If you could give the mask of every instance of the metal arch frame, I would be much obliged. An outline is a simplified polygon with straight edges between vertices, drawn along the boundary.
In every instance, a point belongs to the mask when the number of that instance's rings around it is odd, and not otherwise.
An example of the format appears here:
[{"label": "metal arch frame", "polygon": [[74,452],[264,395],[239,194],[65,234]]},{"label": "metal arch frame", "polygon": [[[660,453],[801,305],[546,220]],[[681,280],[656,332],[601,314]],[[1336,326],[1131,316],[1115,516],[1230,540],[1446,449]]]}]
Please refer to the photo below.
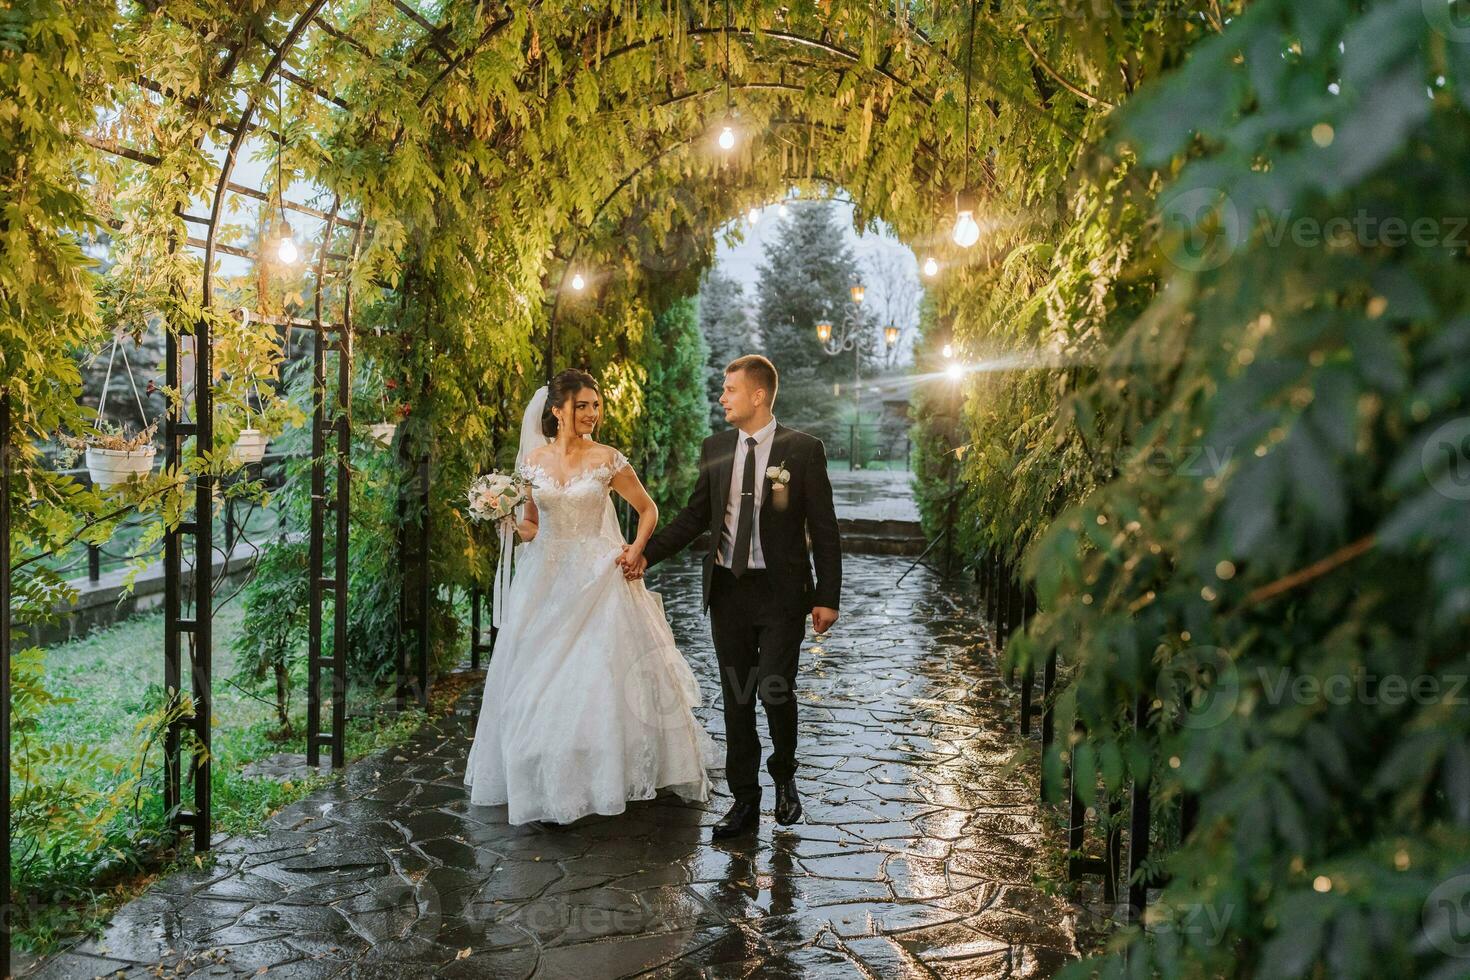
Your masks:
[{"label": "metal arch frame", "polygon": [[[212,517],[210,508],[214,479],[206,473],[195,481],[195,519],[169,531],[165,536],[166,570],[166,663],[172,651],[174,685],[177,690],[181,633],[192,633],[196,642],[192,674],[197,707],[193,727],[206,749],[209,743],[209,718],[212,701],[212,667],[209,649],[212,575]],[[281,198],[280,207],[326,219],[328,228],[318,259],[317,315],[308,325],[286,317],[286,328],[308,326],[316,332],[319,353],[325,353],[321,330],[338,329],[339,414],[333,422],[340,453],[336,484],[339,569],[346,543],[350,434],[347,404],[351,362],[351,285],[343,298],[343,324],[334,328],[322,322],[321,305],[327,259],[341,260],[349,267],[358,260],[367,217],[354,221],[339,216],[340,200],[335,200],[330,214]],[[178,216],[207,226],[203,241],[184,236],[170,246],[187,245],[204,250],[202,306],[213,307],[213,261],[217,254],[231,254],[258,261],[262,256],[219,243],[217,237],[224,193],[230,192],[262,198],[266,195],[230,181],[239,149],[246,135],[263,130],[250,121],[259,100],[252,94],[233,127],[219,123],[214,128],[230,133],[230,143],[221,167],[209,216],[205,219],[182,213]],[[364,54],[368,51],[347,32],[329,24],[321,14],[326,0],[311,0],[279,42],[248,32],[229,48],[217,75],[231,79],[248,44],[259,43],[274,53],[261,77],[262,83],[274,74],[344,109],[343,101],[293,72],[283,70],[283,63],[311,24]],[[194,423],[185,422],[181,405],[171,404],[165,431],[170,460],[176,465],[182,454],[182,438],[193,434],[199,453],[213,450],[209,320],[204,318],[194,325],[195,370]],[[888,69],[886,63],[865,66],[856,54],[826,40],[787,31],[763,31],[722,27],[696,27],[686,32],[688,36],[732,34],[744,41],[768,40],[820,50],[902,87],[928,106],[934,98]],[[432,50],[444,60],[444,69],[425,86],[417,104],[425,106],[435,90],[514,20],[508,15],[490,23],[475,44],[451,55],[442,45],[444,28],[435,28],[403,3],[394,1],[394,8],[428,31],[424,40],[411,57],[416,65]],[[193,824],[196,851],[209,847],[209,764],[207,760],[192,769],[195,786],[195,812],[177,814],[173,825]],[[182,538],[186,533],[195,536],[195,619],[184,619],[180,597]],[[317,377],[318,411],[314,413],[314,475],[323,476],[324,461],[316,447],[324,421],[324,377]],[[179,794],[177,729],[172,732],[172,764],[166,761],[165,799],[178,804]],[[356,227],[350,256],[330,253],[331,231],[337,226]],[[137,150],[87,139],[95,147],[140,162],[156,165],[161,161]],[[346,607],[345,576],[337,574],[334,636],[342,636]],[[177,388],[180,354],[175,333],[169,332],[168,368],[171,384]],[[611,59],[669,39],[662,37],[633,42],[602,57],[594,71]],[[657,160],[646,163],[624,178],[599,208],[590,230],[613,198]],[[318,664],[333,669],[334,684],[340,690],[346,641],[337,644],[332,661]],[[314,533],[324,536],[325,496],[313,493]],[[911,35],[951,64],[944,52],[915,27]],[[318,593],[313,604],[319,624],[321,577],[313,573],[312,588]],[[344,697],[334,695],[334,731]],[[341,738],[333,744],[333,765],[340,765]],[[1015,100],[1047,118],[1053,117],[1022,99]],[[562,75],[558,84],[564,84],[577,73],[575,69]],[[8,627],[8,593],[5,589],[5,623]],[[558,305],[566,274],[564,268],[557,298]],[[674,146],[658,153],[658,159],[665,158]],[[7,716],[6,753],[9,749]],[[322,542],[318,536],[318,560]]]}]

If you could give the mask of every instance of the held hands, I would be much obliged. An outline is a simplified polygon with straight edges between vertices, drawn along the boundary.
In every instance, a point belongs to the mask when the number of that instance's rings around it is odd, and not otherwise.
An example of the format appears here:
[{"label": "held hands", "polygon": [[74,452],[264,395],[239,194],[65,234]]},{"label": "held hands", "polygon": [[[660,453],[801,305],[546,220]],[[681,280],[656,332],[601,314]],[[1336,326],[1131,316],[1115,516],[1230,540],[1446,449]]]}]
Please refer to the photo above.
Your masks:
[{"label": "held hands", "polygon": [[811,614],[813,628],[816,633],[823,634],[835,624],[839,615],[838,610],[832,608],[819,606],[812,609]]},{"label": "held hands", "polygon": [[641,549],[630,544],[625,546],[619,556],[615,559],[615,563],[622,568],[625,579],[630,581],[642,578],[647,567],[647,560]]}]

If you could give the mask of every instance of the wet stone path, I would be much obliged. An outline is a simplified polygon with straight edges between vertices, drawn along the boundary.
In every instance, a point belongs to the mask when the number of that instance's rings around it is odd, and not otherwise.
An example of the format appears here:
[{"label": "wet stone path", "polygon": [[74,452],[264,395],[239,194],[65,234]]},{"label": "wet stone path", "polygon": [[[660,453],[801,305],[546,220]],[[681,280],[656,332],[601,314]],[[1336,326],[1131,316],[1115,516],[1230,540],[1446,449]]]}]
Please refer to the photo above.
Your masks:
[{"label": "wet stone path", "polygon": [[[1016,711],[964,598],[944,591],[922,567],[898,585],[903,558],[847,558],[844,619],[827,641],[807,644],[802,661],[800,774],[807,822],[778,832],[769,812],[773,791],[756,838],[712,845],[707,830],[729,804],[721,778],[707,807],[660,796],[613,817],[589,817],[561,830],[507,826],[504,807],[469,807],[461,779],[479,694],[408,744],[351,766],[340,782],[279,812],[260,835],[220,840],[217,866],[166,878],[118,913],[106,933],[43,965],[45,977],[548,978],[1019,977],[1049,977],[1074,953],[1074,910],[1032,884],[1040,836],[1033,774],[1006,769]],[[697,601],[696,566],[688,558],[649,577],[671,611],[679,641],[705,688],[704,721],[721,738],[714,657]]]}]

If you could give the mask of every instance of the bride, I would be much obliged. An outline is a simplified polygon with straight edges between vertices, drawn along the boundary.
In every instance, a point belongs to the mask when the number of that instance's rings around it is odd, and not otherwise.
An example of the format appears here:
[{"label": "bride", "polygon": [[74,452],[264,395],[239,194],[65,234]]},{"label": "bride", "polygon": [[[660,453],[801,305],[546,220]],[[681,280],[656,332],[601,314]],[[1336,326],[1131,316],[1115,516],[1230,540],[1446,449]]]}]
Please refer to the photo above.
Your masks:
[{"label": "bride", "polygon": [[[638,579],[626,580],[618,561],[636,561],[657,525],[658,509],[622,453],[591,440],[603,412],[598,384],[588,373],[567,369],[538,391],[526,411],[516,466],[533,487],[517,532],[525,545],[517,551],[514,575],[500,610],[500,627],[488,666],[483,699],[464,779],[474,805],[508,805],[509,823],[568,823],[588,814],[621,814],[629,800],[651,799],[663,788],[691,801],[707,801],[715,746],[692,712],[701,700],[697,680],[675,645],[660,599]],[[634,543],[622,540],[609,493],[616,490],[639,514]]]}]

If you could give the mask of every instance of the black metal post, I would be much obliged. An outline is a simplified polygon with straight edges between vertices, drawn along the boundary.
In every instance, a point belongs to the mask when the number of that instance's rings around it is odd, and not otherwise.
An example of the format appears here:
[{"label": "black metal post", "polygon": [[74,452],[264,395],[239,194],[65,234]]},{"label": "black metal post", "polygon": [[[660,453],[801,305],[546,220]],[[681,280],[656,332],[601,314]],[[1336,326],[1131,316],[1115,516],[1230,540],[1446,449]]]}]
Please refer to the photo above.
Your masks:
[{"label": "black metal post", "polygon": [[321,744],[333,742],[321,729],[321,672],[323,668],[322,645],[324,582],[325,492],[324,454],[325,450],[325,340],[319,319],[312,327],[312,404],[309,550],[307,720],[307,765],[314,769],[319,765]]},{"label": "black metal post", "polygon": [[[1129,827],[1128,899],[1123,913],[1125,926],[1131,921],[1142,921],[1147,901],[1148,880],[1143,870],[1149,854],[1151,787],[1151,772],[1133,773]],[[1142,737],[1147,730],[1146,715],[1149,703],[1148,695],[1139,694],[1133,708],[1135,737]]]},{"label": "black metal post", "polygon": [[345,767],[345,732],[348,688],[346,668],[349,603],[350,510],[351,390],[353,336],[350,297],[344,299],[343,321],[338,338],[338,377],[336,430],[338,454],[334,506],[337,520],[334,553],[334,603],[332,661],[332,768]]},{"label": "black metal post", "polygon": [[100,580],[101,550],[99,545],[92,543],[87,543],[88,575],[89,581],[95,584]]},{"label": "black metal post", "polygon": [[422,517],[420,546],[421,550],[417,677],[419,706],[427,710],[429,702],[429,650],[431,615],[432,578],[431,571],[431,542],[430,483],[431,461],[430,454],[426,451],[420,462],[420,501]]},{"label": "black metal post", "polygon": [[[193,727],[196,740],[203,753],[202,760],[191,753],[191,770],[194,792],[194,812],[191,816],[197,853],[209,850],[211,834],[212,766],[212,723],[213,505],[216,478],[205,471],[196,481],[194,542],[195,550],[193,586],[194,606],[193,642],[191,646],[194,707]],[[195,406],[196,446],[201,457],[213,452],[212,337],[208,320],[201,318],[195,325]]]},{"label": "black metal post", "polygon": [[[1118,804],[1116,800],[1109,802],[1109,827],[1105,842],[1104,857],[1087,857],[1082,853],[1086,838],[1086,811],[1077,782],[1077,766],[1069,761],[1068,774],[1068,787],[1069,795],[1067,881],[1075,881],[1086,874],[1100,875],[1103,879],[1105,900],[1110,903],[1116,901],[1116,885],[1118,870],[1118,834],[1116,823]],[[1080,736],[1085,735],[1085,728],[1079,722],[1073,729]]]},{"label": "black metal post", "polygon": [[1180,819],[1181,841],[1187,839],[1197,825],[1199,814],[1199,798],[1197,794],[1191,793],[1184,793],[1181,798],[1181,815]]},{"label": "black metal post", "polygon": [[1043,753],[1050,749],[1054,740],[1054,718],[1052,696],[1056,680],[1057,656],[1054,650],[1047,658],[1043,673],[1041,716],[1041,734]]}]

